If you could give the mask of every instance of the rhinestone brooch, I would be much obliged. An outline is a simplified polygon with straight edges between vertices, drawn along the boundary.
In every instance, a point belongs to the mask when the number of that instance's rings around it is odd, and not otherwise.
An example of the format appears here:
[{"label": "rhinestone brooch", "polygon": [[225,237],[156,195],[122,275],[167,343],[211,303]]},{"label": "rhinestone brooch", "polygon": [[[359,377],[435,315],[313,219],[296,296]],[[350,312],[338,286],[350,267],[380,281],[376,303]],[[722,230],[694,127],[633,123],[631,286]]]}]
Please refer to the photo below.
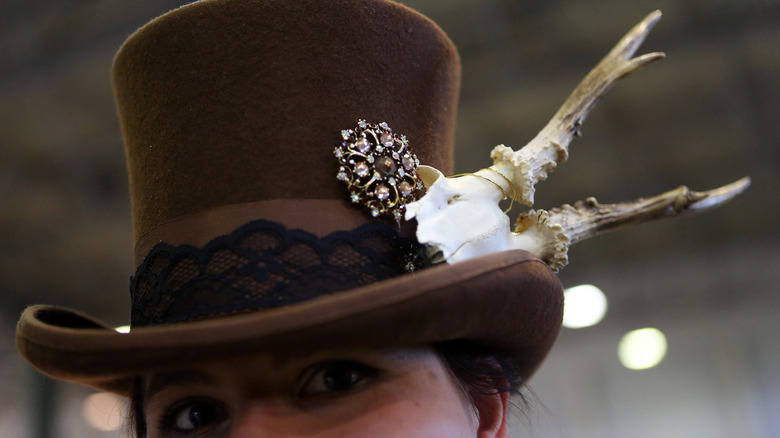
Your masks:
[{"label": "rhinestone brooch", "polygon": [[370,123],[360,119],[356,128],[341,131],[342,143],[340,147],[335,148],[334,153],[340,165],[337,175],[337,179],[347,184],[350,201],[366,206],[374,217],[382,215],[392,215],[399,223],[403,215],[406,203],[416,201],[422,194],[424,185],[416,173],[420,162],[410,150],[406,137],[392,132],[391,128],[384,122],[377,124]]}]

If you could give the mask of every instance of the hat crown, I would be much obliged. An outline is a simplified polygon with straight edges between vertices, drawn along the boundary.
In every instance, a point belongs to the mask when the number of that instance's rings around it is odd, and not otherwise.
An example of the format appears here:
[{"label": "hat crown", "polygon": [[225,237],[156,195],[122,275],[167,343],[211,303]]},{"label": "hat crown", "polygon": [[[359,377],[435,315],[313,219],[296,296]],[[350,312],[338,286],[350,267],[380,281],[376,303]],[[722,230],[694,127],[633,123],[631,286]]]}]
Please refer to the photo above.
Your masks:
[{"label": "hat crown", "polygon": [[114,61],[114,84],[121,125],[127,152],[136,240],[165,222],[219,206],[275,199],[346,199],[346,190],[336,179],[338,165],[332,149],[340,143],[340,130],[354,126],[358,119],[387,123],[397,132],[405,134],[421,162],[446,170],[452,168],[453,135],[460,76],[459,58],[451,41],[433,22],[409,8],[383,0],[340,0],[325,2],[314,0],[206,0],[179,8],[150,22],[127,40]]}]

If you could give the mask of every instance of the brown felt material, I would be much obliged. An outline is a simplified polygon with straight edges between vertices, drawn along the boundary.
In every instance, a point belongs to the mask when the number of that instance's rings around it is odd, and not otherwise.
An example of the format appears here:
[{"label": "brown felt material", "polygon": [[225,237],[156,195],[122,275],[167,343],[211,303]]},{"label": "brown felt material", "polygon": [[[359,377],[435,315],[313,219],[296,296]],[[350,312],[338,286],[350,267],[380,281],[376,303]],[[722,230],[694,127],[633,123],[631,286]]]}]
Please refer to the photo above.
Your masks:
[{"label": "brown felt material", "polygon": [[114,85],[129,167],[136,240],[156,226],[171,219],[214,206],[276,198],[345,199],[345,187],[333,183],[338,167],[331,151],[341,143],[340,130],[354,127],[361,118],[373,123],[386,122],[396,132],[405,134],[422,163],[452,173],[452,149],[460,74],[459,56],[450,40],[431,20],[401,5],[381,0],[252,0],[236,1],[210,0],[189,5],[149,23],[126,42],[114,61]]}]

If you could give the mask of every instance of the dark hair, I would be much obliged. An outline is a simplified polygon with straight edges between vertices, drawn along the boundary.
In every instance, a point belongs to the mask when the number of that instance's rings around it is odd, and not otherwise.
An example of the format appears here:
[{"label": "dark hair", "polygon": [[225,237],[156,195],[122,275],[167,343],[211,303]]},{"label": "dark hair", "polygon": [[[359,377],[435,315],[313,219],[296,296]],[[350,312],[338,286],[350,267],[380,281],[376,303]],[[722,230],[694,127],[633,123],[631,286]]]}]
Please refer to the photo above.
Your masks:
[{"label": "dark hair", "polygon": [[519,390],[524,383],[517,362],[507,355],[495,350],[465,340],[455,340],[435,343],[432,347],[442,360],[456,383],[469,400],[472,407],[478,416],[480,413],[494,415],[496,412],[485,412],[496,404],[490,403],[486,404],[484,396],[489,396],[506,393],[521,396],[524,407],[528,404]]},{"label": "dark hair", "polygon": [[466,389],[468,394],[491,395],[502,393],[517,393],[523,382],[519,369],[515,360],[505,354],[469,341],[459,340],[441,342],[433,344],[433,349],[442,359],[455,379],[459,383]]},{"label": "dark hair", "polygon": [[[507,355],[469,341],[456,340],[434,343],[432,347],[435,353],[440,357],[456,383],[468,398],[475,410],[484,409],[479,403],[479,397],[505,393],[518,394],[523,382],[516,362]],[[147,425],[143,410],[144,388],[144,379],[139,376],[133,379],[131,387],[128,417],[128,426],[130,434],[134,433],[137,438],[145,438],[147,433]]]},{"label": "dark hair", "polygon": [[127,418],[128,435],[134,435],[138,438],[145,438],[147,434],[147,425],[144,413],[144,380],[141,376],[137,376],[132,379],[130,394],[130,401]]}]

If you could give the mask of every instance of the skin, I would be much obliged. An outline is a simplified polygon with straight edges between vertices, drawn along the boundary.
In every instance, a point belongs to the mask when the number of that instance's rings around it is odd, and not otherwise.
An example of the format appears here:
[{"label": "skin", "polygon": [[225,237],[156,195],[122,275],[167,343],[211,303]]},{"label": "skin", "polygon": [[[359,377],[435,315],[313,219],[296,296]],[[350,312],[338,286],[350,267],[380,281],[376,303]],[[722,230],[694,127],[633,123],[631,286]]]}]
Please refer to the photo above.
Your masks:
[{"label": "skin", "polygon": [[454,380],[437,354],[429,348],[403,348],[399,349],[359,349],[326,351],[307,356],[285,357],[252,356],[236,360],[215,362],[172,373],[147,376],[144,401],[144,411],[148,426],[148,438],[201,437],[235,438],[284,437],[348,438],[353,437],[405,437],[495,438],[506,436],[506,395],[468,397]]}]

